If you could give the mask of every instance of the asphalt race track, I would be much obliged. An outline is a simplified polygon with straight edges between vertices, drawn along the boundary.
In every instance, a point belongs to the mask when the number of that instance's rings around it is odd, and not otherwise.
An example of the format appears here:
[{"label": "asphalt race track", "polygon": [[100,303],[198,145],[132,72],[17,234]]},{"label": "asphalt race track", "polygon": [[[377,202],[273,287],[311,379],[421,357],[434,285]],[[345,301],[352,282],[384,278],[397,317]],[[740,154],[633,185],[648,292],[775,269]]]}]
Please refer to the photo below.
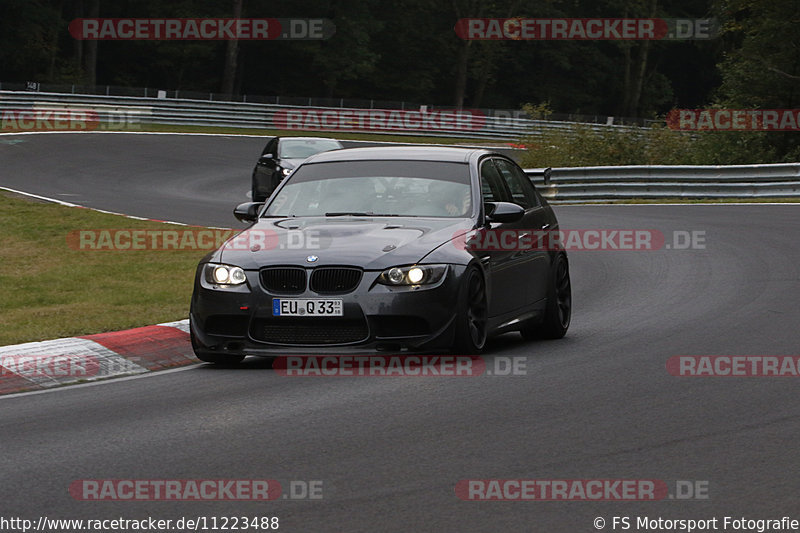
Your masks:
[{"label": "asphalt race track", "polygon": [[[486,359],[489,368],[508,357],[526,357],[526,375],[465,378],[283,378],[259,360],[248,359],[241,369],[217,369],[206,365],[130,379],[0,399],[0,463],[3,516],[66,518],[279,516],[282,531],[502,531],[590,532],[596,517],[603,517],[610,532],[614,516],[681,519],[798,517],[800,409],[796,377],[694,378],[669,376],[664,364],[675,355],[799,355],[800,247],[797,205],[656,206],[557,206],[562,229],[657,229],[671,240],[673,231],[705,231],[705,249],[641,251],[572,251],[570,257],[575,307],[571,329],[564,340],[526,343],[513,333],[492,341]],[[0,186],[112,211],[195,224],[238,227],[230,212],[235,203],[246,201],[250,172],[264,142],[257,138],[162,135],[52,134],[0,136]],[[82,479],[276,479],[287,489],[290,481],[323,481],[322,499],[266,502],[78,502],[67,492],[71,482]],[[708,498],[634,502],[560,501],[470,502],[457,499],[454,489],[460,479],[664,479],[675,497],[677,480],[707,483]]]},{"label": "asphalt race track", "polygon": [[[157,134],[125,134],[80,133],[76,134],[56,134],[0,136],[0,186],[16,189],[73,203],[137,216],[209,226],[244,228],[231,214],[234,205],[249,200],[252,170],[265,144],[265,137]],[[361,147],[380,144],[361,141],[343,141],[344,147]],[[511,155],[512,149],[503,149],[504,154]]]}]

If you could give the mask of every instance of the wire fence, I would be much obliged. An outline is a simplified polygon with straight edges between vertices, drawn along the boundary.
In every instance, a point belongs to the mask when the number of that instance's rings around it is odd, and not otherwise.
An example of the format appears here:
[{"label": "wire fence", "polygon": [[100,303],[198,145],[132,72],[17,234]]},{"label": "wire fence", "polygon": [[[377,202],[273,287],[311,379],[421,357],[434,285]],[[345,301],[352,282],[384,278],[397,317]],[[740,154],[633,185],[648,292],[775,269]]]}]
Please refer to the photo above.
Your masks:
[{"label": "wire fence", "polygon": [[[455,110],[454,106],[423,104],[416,102],[367,99],[256,95],[248,94],[227,95],[222,93],[180,90],[176,89],[169,90],[108,85],[46,84],[35,82],[0,82],[0,91],[19,91],[84,95],[140,97],[144,98],[161,97],[167,99],[180,99],[269,104],[273,105],[336,108],[407,110],[418,110],[422,108],[429,110]],[[647,126],[659,121],[649,119],[611,116],[599,114],[567,114],[553,113],[546,117],[548,121],[571,122],[591,124],[609,124]],[[504,109],[474,108],[486,116],[524,118],[533,119],[520,109]]]},{"label": "wire fence", "polygon": [[[168,98],[161,94],[146,97],[116,96],[28,91],[0,91],[0,108],[8,110],[27,110],[39,117],[42,113],[84,113],[89,127],[98,128],[112,126],[119,129],[135,129],[143,123],[151,124],[279,130],[388,133],[386,134],[515,141],[550,130],[574,131],[575,122],[524,119],[524,113],[492,111],[490,115],[480,110],[430,109],[424,106],[414,109],[323,107],[318,106],[206,100],[183,98]],[[614,129],[635,133],[637,126],[591,123],[586,126],[599,132]],[[29,120],[24,122],[34,128],[38,127]]]}]

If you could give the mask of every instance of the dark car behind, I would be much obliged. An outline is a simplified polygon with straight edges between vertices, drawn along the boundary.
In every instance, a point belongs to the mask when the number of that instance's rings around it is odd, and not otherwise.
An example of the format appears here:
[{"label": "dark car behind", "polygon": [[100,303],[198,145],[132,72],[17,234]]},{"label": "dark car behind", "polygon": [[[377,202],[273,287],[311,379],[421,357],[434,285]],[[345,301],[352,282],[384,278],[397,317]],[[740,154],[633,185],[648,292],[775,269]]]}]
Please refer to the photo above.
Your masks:
[{"label": "dark car behind", "polygon": [[268,140],[253,170],[252,179],[251,197],[254,202],[258,202],[266,200],[284,178],[305,159],[320,152],[344,148],[342,144],[335,139],[315,137],[274,137]]}]

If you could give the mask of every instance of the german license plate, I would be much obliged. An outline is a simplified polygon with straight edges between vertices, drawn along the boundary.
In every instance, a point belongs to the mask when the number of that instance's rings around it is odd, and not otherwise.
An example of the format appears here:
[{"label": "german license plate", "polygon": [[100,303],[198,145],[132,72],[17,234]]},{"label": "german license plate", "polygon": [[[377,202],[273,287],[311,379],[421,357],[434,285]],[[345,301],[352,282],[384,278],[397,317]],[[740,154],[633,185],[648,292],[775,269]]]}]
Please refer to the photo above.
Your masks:
[{"label": "german license plate", "polygon": [[340,299],[273,299],[273,316],[310,316],[314,317],[343,316],[343,301]]}]

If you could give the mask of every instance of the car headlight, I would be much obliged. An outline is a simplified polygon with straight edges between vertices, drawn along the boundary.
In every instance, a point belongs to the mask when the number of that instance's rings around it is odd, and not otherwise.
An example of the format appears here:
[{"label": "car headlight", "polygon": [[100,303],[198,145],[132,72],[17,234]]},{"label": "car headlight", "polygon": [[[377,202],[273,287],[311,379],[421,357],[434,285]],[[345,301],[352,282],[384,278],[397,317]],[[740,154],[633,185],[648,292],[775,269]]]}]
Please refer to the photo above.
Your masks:
[{"label": "car headlight", "polygon": [[378,282],[385,285],[397,286],[420,285],[436,283],[441,280],[447,270],[447,265],[411,265],[413,266],[395,267],[383,271],[378,278]]},{"label": "car headlight", "polygon": [[283,168],[282,171],[281,170],[283,176],[288,176],[292,171],[292,169],[288,168]]},{"label": "car headlight", "polygon": [[247,278],[242,267],[222,264],[208,263],[205,268],[205,274],[206,280],[210,283],[220,285],[239,285],[245,283]]}]

